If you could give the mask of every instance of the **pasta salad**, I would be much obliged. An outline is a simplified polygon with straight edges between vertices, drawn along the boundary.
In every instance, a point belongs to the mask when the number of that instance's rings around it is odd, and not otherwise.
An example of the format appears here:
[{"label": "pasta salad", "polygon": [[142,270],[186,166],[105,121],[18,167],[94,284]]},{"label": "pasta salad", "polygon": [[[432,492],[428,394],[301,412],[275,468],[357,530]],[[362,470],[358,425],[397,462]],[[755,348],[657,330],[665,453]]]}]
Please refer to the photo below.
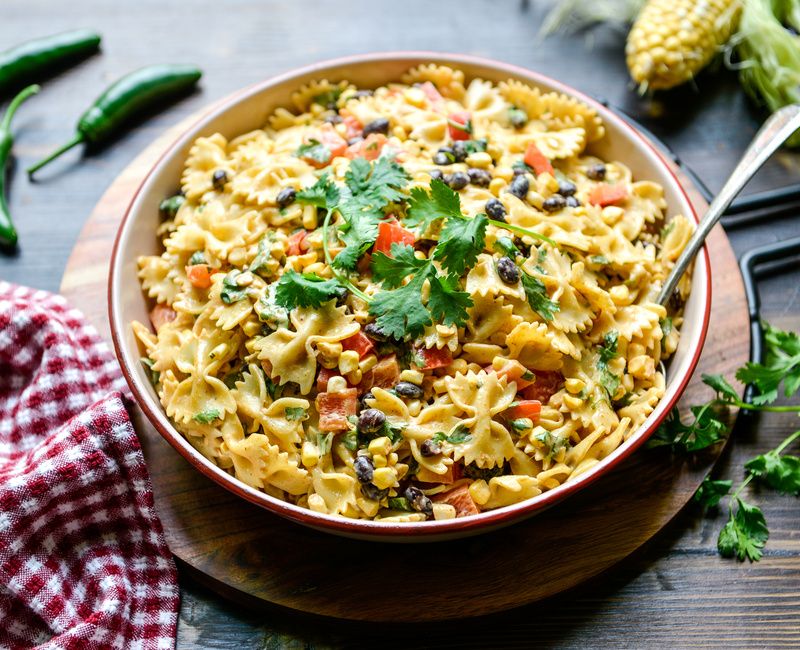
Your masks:
[{"label": "pasta salad", "polygon": [[299,88],[292,96],[293,107],[276,109],[265,127],[229,140],[218,133],[197,139],[186,160],[179,193],[161,202],[163,254],[139,258],[139,279],[152,304],[151,325],[133,322],[155,390],[174,425],[202,454],[246,484],[315,512],[380,521],[411,522],[467,516],[527,500],[575,478],[619,447],[653,410],[666,389],[663,362],[676,349],[689,276],[684,277],[669,312],[653,298],[692,233],[692,224],[682,215],[668,215],[661,186],[634,178],[627,166],[591,155],[592,145],[606,136],[602,121],[592,108],[572,98],[511,80],[496,84],[466,77],[457,69],[431,64],[410,69],[401,81],[372,90],[323,80]]}]

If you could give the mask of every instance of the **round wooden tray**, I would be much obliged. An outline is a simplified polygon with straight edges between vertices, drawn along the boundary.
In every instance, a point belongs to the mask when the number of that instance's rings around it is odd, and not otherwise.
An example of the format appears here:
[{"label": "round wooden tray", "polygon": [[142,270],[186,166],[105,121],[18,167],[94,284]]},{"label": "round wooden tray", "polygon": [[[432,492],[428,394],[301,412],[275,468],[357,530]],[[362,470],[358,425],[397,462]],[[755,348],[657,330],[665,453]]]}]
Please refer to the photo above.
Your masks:
[{"label": "round wooden tray", "polygon": [[[157,506],[172,553],[201,580],[224,595],[249,604],[274,604],[300,611],[339,618],[378,621],[422,621],[471,617],[516,607],[562,592],[605,570],[632,553],[664,527],[689,500],[722,449],[698,462],[688,463],[655,451],[641,450],[612,473],[552,509],[526,521],[492,533],[455,542],[399,545],[355,541],[313,531],[286,521],[232,495],[197,472],[169,446],[139,413],[132,413],[151,475]],[[68,263],[60,289],[108,339],[107,280],[110,253],[117,226],[137,186],[164,148],[195,118],[190,118],[155,141],[112,183],[86,223]],[[713,271],[713,303],[709,334],[697,372],[681,401],[682,410],[710,396],[700,380],[701,373],[724,373],[728,376],[748,358],[749,334],[745,297],[736,261],[724,233],[718,226],[708,239]],[[706,208],[698,193],[689,191],[698,209]],[[692,191],[691,183],[684,177],[684,185]]]}]

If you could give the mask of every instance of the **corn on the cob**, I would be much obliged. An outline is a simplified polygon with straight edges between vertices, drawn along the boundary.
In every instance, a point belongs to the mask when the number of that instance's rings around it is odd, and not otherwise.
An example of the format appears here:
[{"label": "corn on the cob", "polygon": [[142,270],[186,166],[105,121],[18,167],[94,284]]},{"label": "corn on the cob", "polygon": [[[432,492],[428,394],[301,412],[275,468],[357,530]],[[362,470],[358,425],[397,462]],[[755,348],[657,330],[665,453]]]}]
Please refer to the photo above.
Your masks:
[{"label": "corn on the cob", "polygon": [[626,59],[631,76],[642,91],[672,88],[691,79],[709,62],[731,35],[737,26],[740,10],[740,0],[648,0],[631,28],[626,45]]}]

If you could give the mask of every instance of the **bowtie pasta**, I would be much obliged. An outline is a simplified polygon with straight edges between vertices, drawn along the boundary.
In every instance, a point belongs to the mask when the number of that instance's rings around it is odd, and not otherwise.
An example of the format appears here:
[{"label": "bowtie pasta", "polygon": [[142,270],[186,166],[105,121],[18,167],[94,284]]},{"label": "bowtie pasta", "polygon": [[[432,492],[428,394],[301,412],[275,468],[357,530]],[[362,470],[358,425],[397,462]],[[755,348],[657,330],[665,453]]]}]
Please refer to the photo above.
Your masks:
[{"label": "bowtie pasta", "polygon": [[669,313],[653,299],[693,229],[682,215],[667,216],[662,187],[647,180],[634,180],[630,168],[592,156],[592,144],[606,136],[595,110],[561,94],[545,93],[515,80],[494,84],[444,66],[424,65],[410,70],[399,83],[367,91],[346,82],[315,81],[293,93],[293,107],[277,109],[264,128],[229,140],[219,134],[197,138],[186,161],[180,193],[161,202],[163,254],[139,258],[141,286],[152,301],[151,326],[133,323],[159,398],[178,430],[206,457],[250,486],[317,512],[383,521],[410,522],[466,516],[530,499],[581,474],[615,450],[652,412],[666,388],[662,362],[676,349],[689,278],[684,276]]}]

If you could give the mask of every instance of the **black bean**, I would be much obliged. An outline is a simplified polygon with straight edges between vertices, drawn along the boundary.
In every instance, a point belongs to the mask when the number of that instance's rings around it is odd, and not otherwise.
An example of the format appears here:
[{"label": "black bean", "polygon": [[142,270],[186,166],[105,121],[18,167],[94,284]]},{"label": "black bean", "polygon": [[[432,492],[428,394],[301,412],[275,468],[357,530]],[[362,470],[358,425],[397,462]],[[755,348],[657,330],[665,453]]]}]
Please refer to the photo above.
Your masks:
[{"label": "black bean", "polygon": [[372,434],[376,433],[382,429],[386,422],[386,418],[383,412],[377,409],[370,408],[369,409],[362,411],[358,418],[357,427],[360,432],[367,434]]},{"label": "black bean", "polygon": [[427,457],[431,457],[439,455],[442,453],[441,445],[437,442],[432,439],[426,439],[420,446],[420,452],[422,456]]},{"label": "black bean", "polygon": [[516,177],[530,172],[530,169],[524,168],[526,167],[514,167],[513,170],[513,176]]},{"label": "black bean", "polygon": [[380,134],[387,135],[389,130],[390,123],[388,118],[380,117],[364,125],[363,132],[364,137],[370,134]]},{"label": "black bean", "polygon": [[586,175],[589,179],[598,181],[604,179],[606,175],[606,167],[604,163],[599,163],[591,166],[586,170]]},{"label": "black bean", "polygon": [[474,185],[481,187],[488,187],[493,177],[486,169],[469,168],[467,172],[470,182]]},{"label": "black bean", "polygon": [[371,390],[366,392],[359,396],[358,401],[361,409],[366,409],[370,408],[366,402],[366,400],[370,399],[374,399],[374,395],[372,394]]},{"label": "black bean", "polygon": [[405,489],[404,495],[414,510],[427,514],[431,514],[433,510],[431,500],[418,488],[410,486]]},{"label": "black bean", "polygon": [[389,338],[380,328],[376,323],[372,322],[364,326],[363,330],[366,335],[373,339],[377,341],[385,341],[389,339]]},{"label": "black bean", "polygon": [[288,187],[281,190],[278,194],[276,198],[276,202],[279,208],[284,208],[291,204],[295,201],[296,197],[296,191],[294,188]]},{"label": "black bean", "polygon": [[221,190],[224,186],[228,180],[227,172],[223,169],[218,169],[213,172],[212,179],[212,184],[214,189]]},{"label": "black bean", "polygon": [[437,152],[433,157],[434,164],[439,165],[448,165],[453,164],[454,160],[451,155],[441,152]]},{"label": "black bean", "polygon": [[525,200],[530,187],[530,183],[526,175],[519,175],[514,177],[509,187],[509,192],[521,199]]},{"label": "black bean", "polygon": [[336,306],[339,307],[343,306],[345,304],[348,297],[348,291],[344,286],[339,286],[333,290],[336,297]]},{"label": "black bean", "polygon": [[361,485],[361,492],[366,498],[377,501],[381,501],[388,496],[389,489],[380,489],[371,483],[365,483]]},{"label": "black bean", "polygon": [[519,129],[525,126],[528,121],[528,117],[526,112],[520,109],[512,109],[509,113],[510,122],[514,128]]},{"label": "black bean", "polygon": [[581,205],[580,201],[575,197],[573,196],[569,196],[566,200],[566,206],[571,207],[577,207]]},{"label": "black bean", "polygon": [[467,186],[470,180],[468,175],[465,172],[457,171],[447,175],[444,178],[444,182],[452,189],[456,191],[460,190]]},{"label": "black bean", "polygon": [[491,218],[495,220],[505,222],[505,218],[507,213],[506,208],[500,200],[496,198],[490,198],[485,205],[486,214]]},{"label": "black bean", "polygon": [[441,180],[443,179],[443,173],[441,170],[437,169],[433,169],[428,172],[432,180],[434,179]]},{"label": "black bean", "polygon": [[565,197],[574,195],[577,190],[576,185],[572,182],[568,180],[559,180],[559,185],[557,193]]},{"label": "black bean", "polygon": [[354,462],[353,468],[360,483],[369,483],[373,480],[374,472],[374,465],[372,460],[367,456],[357,456]]},{"label": "black bean", "polygon": [[342,122],[343,118],[337,113],[331,113],[324,118],[324,122],[331,124],[338,124]]},{"label": "black bean", "polygon": [[516,284],[520,278],[520,271],[516,264],[508,257],[503,256],[499,259],[496,265],[497,270],[501,280],[507,284],[512,285]]},{"label": "black bean", "polygon": [[373,95],[373,91],[368,89],[360,89],[355,92],[352,96],[352,98],[360,99],[361,98],[371,97]]},{"label": "black bean", "polygon": [[558,211],[562,209],[566,206],[566,199],[562,196],[558,194],[555,194],[550,197],[544,200],[542,207],[546,212],[554,212]]},{"label": "black bean", "polygon": [[405,381],[400,381],[395,385],[394,390],[400,397],[415,399],[419,399],[423,397],[424,393],[423,389],[415,384]]},{"label": "black bean", "polygon": [[466,159],[469,154],[463,141],[458,140],[453,143],[452,147],[452,151],[455,158],[456,162],[462,162]]}]

